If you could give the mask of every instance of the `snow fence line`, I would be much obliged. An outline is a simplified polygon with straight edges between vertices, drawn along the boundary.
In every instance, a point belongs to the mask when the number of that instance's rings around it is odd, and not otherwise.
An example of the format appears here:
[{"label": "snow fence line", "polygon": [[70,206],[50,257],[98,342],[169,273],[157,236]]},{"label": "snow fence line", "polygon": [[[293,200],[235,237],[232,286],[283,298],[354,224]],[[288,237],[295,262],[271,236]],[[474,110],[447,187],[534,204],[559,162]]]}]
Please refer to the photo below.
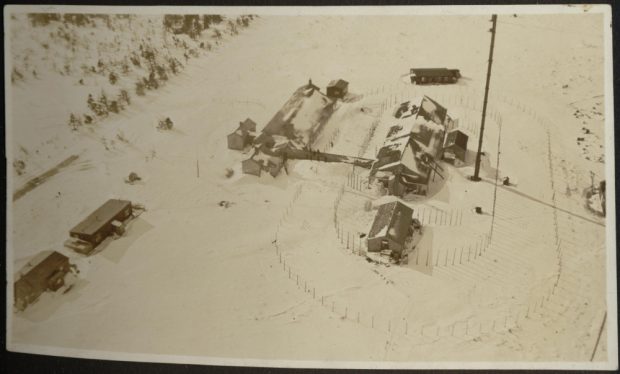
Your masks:
[{"label": "snow fence line", "polygon": [[[475,317],[457,320],[449,324],[439,324],[431,323],[410,326],[409,321],[404,318],[387,318],[356,309],[345,303],[337,302],[336,295],[327,293],[321,294],[321,290],[317,290],[312,281],[307,279],[284,258],[277,239],[282,235],[279,231],[280,226],[290,215],[303,190],[303,186],[299,184],[283,215],[275,235],[274,246],[275,254],[281,269],[290,281],[294,281],[297,288],[305,294],[330,312],[335,314],[342,320],[387,333],[394,333],[404,337],[409,337],[418,339],[424,338],[431,342],[441,338],[455,338],[463,340],[479,339],[490,334],[502,334],[519,327],[519,315],[508,314],[500,316],[491,320],[480,320]],[[335,225],[337,221],[337,210],[345,191],[344,184],[338,190],[334,204]],[[342,244],[346,243],[341,229],[339,238]],[[353,252],[353,244],[350,240],[350,248]],[[357,253],[362,253],[359,249]]]},{"label": "snow fence line", "polygon": [[[429,323],[417,326],[409,326],[409,322],[403,318],[399,319],[378,317],[373,314],[357,310],[346,304],[337,303],[334,294],[320,294],[310,280],[306,279],[283,258],[277,241],[282,224],[290,214],[302,192],[302,184],[296,190],[276,230],[274,244],[276,257],[290,280],[296,282],[296,286],[310,296],[323,307],[338,315],[342,320],[353,322],[365,327],[417,338],[427,338],[434,341],[440,338],[459,338],[463,340],[474,340],[496,335],[512,334],[514,329],[522,329],[522,324],[529,320],[536,320],[550,314],[566,318],[565,314],[570,308],[570,301],[563,300],[558,290],[564,288],[560,286],[563,260],[563,247],[558,233],[557,211],[555,207],[555,194],[552,195],[556,243],[555,250],[558,260],[557,268],[554,276],[549,278],[550,283],[532,290],[522,303],[508,309],[504,314],[488,319],[482,319],[475,316],[457,320],[449,324]],[[354,167],[346,180],[338,190],[334,204],[334,227],[341,244],[355,253],[355,242],[352,238],[351,233],[343,228],[338,215],[340,205],[347,189],[361,191],[369,185],[356,173]],[[492,245],[491,230],[489,234],[481,236],[476,243],[476,248],[469,246],[465,258],[465,249],[461,248],[458,254],[456,249],[446,249],[443,259],[444,266],[451,264],[457,265],[456,260],[458,255],[461,265],[466,257],[466,262],[470,261],[474,252],[474,259],[482,254]],[[416,218],[428,222],[455,224],[462,219],[462,212],[451,213],[451,220],[444,211],[430,209],[427,217],[425,210]],[[532,109],[509,97],[503,97],[503,102],[514,106],[521,111],[532,116],[548,129],[550,124]],[[499,111],[491,109],[489,114],[501,128],[503,119]],[[462,94],[457,103],[478,109],[474,100],[463,99]],[[497,197],[498,175],[496,172],[495,182],[494,209],[495,214],[495,201]],[[550,171],[553,172],[550,143],[548,147]],[[370,143],[375,133],[370,131],[364,141]],[[435,259],[435,265],[441,267],[441,254]],[[357,254],[361,254],[363,246],[359,244]],[[398,98],[394,95],[390,97],[395,104]],[[550,187],[555,188],[553,178]],[[502,140],[500,131],[498,143]]]}]

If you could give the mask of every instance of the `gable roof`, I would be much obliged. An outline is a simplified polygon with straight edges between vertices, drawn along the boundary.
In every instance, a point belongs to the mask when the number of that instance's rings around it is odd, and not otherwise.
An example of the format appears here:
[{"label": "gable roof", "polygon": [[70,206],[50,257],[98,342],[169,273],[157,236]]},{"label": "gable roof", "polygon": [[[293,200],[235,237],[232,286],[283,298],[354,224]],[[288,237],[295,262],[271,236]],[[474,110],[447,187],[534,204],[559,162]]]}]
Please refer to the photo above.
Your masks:
[{"label": "gable roof", "polygon": [[424,96],[421,102],[419,110],[417,116],[423,116],[427,121],[432,121],[438,124],[443,125],[445,122],[447,114],[447,109],[434,100],[427,96]]},{"label": "gable roof", "polygon": [[393,240],[402,244],[406,239],[408,232],[408,227],[412,219],[413,209],[398,201],[394,201],[380,206],[376,214],[368,236],[369,239],[381,237],[388,237]]},{"label": "gable roof", "polygon": [[347,81],[340,79],[336,80],[334,80],[330,81],[327,87],[336,87],[342,89],[343,89],[347,88],[349,83]]},{"label": "gable roof", "polygon": [[100,229],[102,225],[106,224],[112,220],[119,213],[126,208],[131,205],[131,202],[126,200],[110,199],[102,205],[73,228],[70,232],[73,233],[78,233],[87,235],[91,235],[95,233]]},{"label": "gable roof", "polygon": [[242,122],[240,122],[239,129],[246,131],[252,132],[256,131],[256,123],[249,118],[248,118]]},{"label": "gable roof", "polygon": [[[437,111],[441,106],[426,96],[422,98],[406,102],[400,105],[398,124],[391,127],[388,132],[385,142],[378,152],[377,157],[371,168],[371,176],[378,171],[398,171],[402,174],[408,175],[410,180],[414,180],[418,183],[426,183],[431,170],[430,164],[433,159],[440,157],[445,129],[443,125],[434,121],[440,121],[437,115],[433,116],[429,114]],[[419,101],[422,105],[416,106],[413,102]],[[422,109],[426,106],[426,112]],[[405,113],[413,113],[406,116]]]},{"label": "gable roof", "polygon": [[[32,266],[25,274],[20,271],[23,274],[20,280],[25,281],[41,281],[50,276],[50,274],[57,270],[59,266],[68,262],[68,257],[56,251],[54,251],[46,256],[42,253],[40,253],[31,260]],[[28,267],[24,267],[23,272]]]},{"label": "gable roof", "polygon": [[444,148],[447,148],[452,146],[456,146],[462,149],[466,150],[467,148],[468,136],[460,130],[453,130],[447,134],[445,143]]}]

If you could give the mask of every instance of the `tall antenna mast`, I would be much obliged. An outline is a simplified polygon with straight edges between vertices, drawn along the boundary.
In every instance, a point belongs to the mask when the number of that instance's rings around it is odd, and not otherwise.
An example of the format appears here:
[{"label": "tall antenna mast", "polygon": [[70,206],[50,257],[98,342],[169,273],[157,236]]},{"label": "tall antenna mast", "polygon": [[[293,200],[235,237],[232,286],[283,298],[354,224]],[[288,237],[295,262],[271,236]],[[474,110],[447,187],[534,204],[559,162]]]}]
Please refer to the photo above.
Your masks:
[{"label": "tall antenna mast", "polygon": [[488,95],[490,80],[494,47],[495,36],[496,30],[496,25],[497,15],[493,14],[491,19],[492,23],[491,34],[492,32],[491,40],[489,56],[484,99],[482,113],[481,125],[479,137],[478,149],[476,157],[475,168],[474,174],[471,178],[471,180],[476,181],[480,181],[479,175],[481,158],[482,146],[485,122],[487,105]]}]

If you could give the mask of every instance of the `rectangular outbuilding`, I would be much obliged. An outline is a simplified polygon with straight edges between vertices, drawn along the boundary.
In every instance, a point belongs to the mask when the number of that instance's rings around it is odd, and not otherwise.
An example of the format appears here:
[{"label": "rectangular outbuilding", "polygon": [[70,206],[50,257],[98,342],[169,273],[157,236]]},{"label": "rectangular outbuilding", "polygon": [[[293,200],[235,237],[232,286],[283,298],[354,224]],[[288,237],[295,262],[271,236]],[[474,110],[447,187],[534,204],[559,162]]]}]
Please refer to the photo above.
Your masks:
[{"label": "rectangular outbuilding", "polygon": [[445,84],[456,83],[461,76],[459,69],[435,68],[411,68],[410,71],[410,75],[411,83],[418,84]]},{"label": "rectangular outbuilding", "polygon": [[443,149],[444,154],[443,156],[445,161],[458,166],[466,162],[466,154],[467,150],[468,136],[464,133],[459,130],[453,130],[447,134],[445,143]]},{"label": "rectangular outbuilding", "polygon": [[64,285],[64,277],[70,270],[71,266],[67,257],[58,252],[54,251],[48,255],[41,253],[32,260],[29,264],[29,269],[18,278],[14,284],[14,304],[19,310],[23,310],[30,304],[36,300],[41,294],[47,290],[56,291]]},{"label": "rectangular outbuilding", "polygon": [[413,217],[413,209],[398,201],[395,201],[379,206],[369,233],[367,241],[369,252],[378,252],[386,250],[391,250],[395,257],[399,258],[404,248],[407,241],[413,233]]},{"label": "rectangular outbuilding", "polygon": [[227,136],[227,143],[229,149],[238,150],[242,150],[246,147],[252,144],[256,137],[256,123],[249,118],[244,121],[240,122],[238,128],[233,132]]},{"label": "rectangular outbuilding", "polygon": [[336,80],[332,80],[328,85],[326,91],[326,96],[333,98],[343,98],[348,92],[348,87],[349,83],[347,81],[340,79]]},{"label": "rectangular outbuilding", "polygon": [[117,230],[113,222],[115,221],[122,222],[129,218],[132,214],[132,203],[126,200],[110,199],[70,230],[70,236],[81,240],[90,243],[93,248],[100,244],[106,238]]}]

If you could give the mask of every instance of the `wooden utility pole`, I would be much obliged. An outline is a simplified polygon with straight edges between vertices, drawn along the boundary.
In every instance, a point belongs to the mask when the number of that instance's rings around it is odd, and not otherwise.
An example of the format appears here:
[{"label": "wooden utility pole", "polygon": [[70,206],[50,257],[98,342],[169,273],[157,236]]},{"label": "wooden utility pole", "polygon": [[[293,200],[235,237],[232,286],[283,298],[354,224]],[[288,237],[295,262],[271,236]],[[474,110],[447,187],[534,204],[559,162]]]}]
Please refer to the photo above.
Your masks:
[{"label": "wooden utility pole", "polygon": [[496,25],[497,15],[493,14],[491,19],[492,23],[491,34],[492,32],[491,40],[489,56],[486,82],[484,99],[482,113],[481,125],[479,137],[478,150],[476,157],[475,170],[474,174],[471,178],[471,180],[476,181],[480,180],[479,174],[481,158],[482,146],[486,114],[488,95],[490,80],[492,64],[494,45],[496,29]]}]

